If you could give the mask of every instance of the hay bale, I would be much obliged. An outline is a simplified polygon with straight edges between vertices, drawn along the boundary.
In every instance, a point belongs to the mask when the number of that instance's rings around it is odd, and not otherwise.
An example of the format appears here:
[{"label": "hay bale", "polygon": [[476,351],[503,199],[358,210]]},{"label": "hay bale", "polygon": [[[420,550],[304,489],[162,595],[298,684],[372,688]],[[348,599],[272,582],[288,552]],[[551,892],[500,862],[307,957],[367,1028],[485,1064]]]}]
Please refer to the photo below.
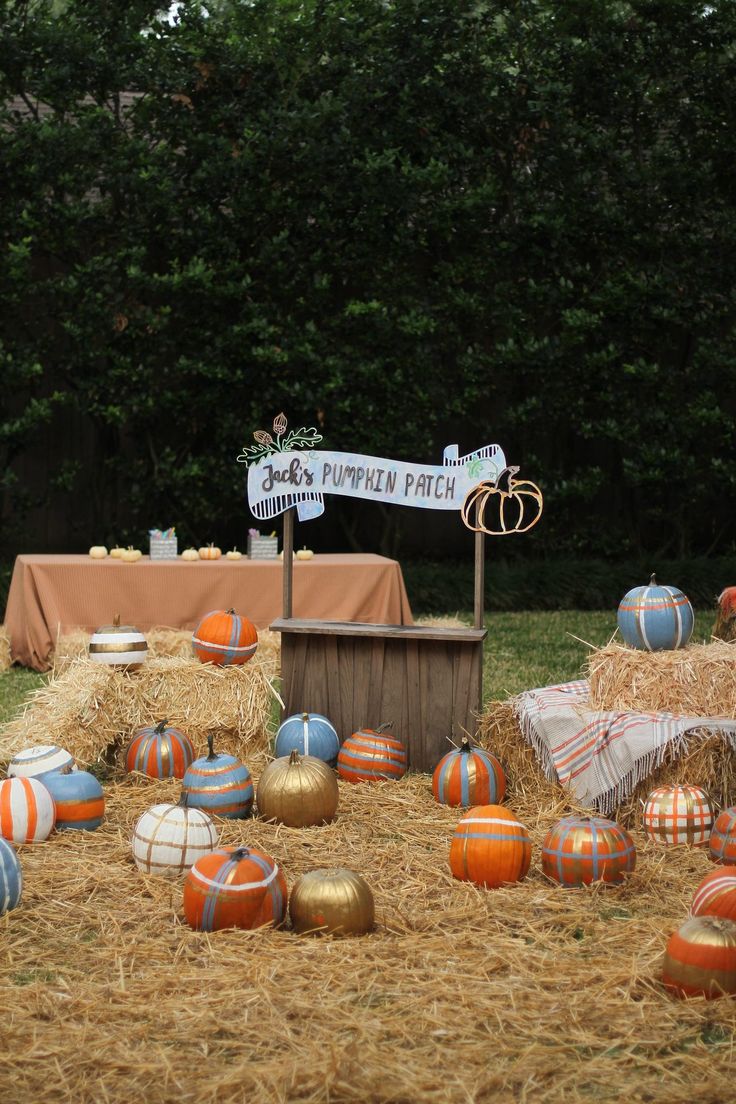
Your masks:
[{"label": "hay bale", "polygon": [[[192,659],[192,632],[157,626],[149,630],[145,634],[149,650],[149,658],[168,656]],[[62,672],[74,661],[87,656],[90,634],[81,629],[59,636],[51,658],[54,677]],[[277,677],[280,666],[280,634],[267,630],[258,630],[258,655],[267,662],[271,669],[270,677]]]},{"label": "hay bale", "polygon": [[[523,737],[515,709],[515,699],[491,702],[480,720],[479,741],[501,760],[507,775],[508,790],[506,800],[526,822],[532,823],[541,816],[548,819],[553,809],[558,817],[573,812],[591,813],[568,790],[545,776],[535,752]],[[642,804],[653,788],[663,785],[688,784],[700,786],[706,790],[717,807],[724,808],[736,803],[736,755],[728,742],[716,732],[690,733],[687,738],[665,751],[664,761],[646,777],[638,782],[629,796],[607,815],[628,828],[640,827]]]},{"label": "hay bale", "polygon": [[654,652],[632,649],[617,643],[609,643],[606,647],[593,650],[586,661],[590,685],[590,708],[594,710],[631,712],[661,712],[703,717],[723,717],[736,718],[736,642],[715,641],[707,644],[694,644],[682,649]]},{"label": "hay bale", "polygon": [[5,726],[0,735],[0,763],[6,763],[16,751],[33,744],[57,743],[65,747],[82,765],[111,760],[119,746],[129,740],[135,728],[165,718],[188,733],[197,748],[204,748],[207,731],[217,730],[218,749],[241,755],[252,746],[265,746],[269,739],[270,706],[275,694],[270,679],[273,674],[273,655],[255,656],[247,665],[222,667],[167,655],[149,660],[138,672],[130,673],[95,664],[85,657],[69,660],[62,672],[32,694],[22,715]]},{"label": "hay bale", "polygon": [[10,640],[9,635],[4,625],[0,625],[0,672],[10,669],[12,664]]}]

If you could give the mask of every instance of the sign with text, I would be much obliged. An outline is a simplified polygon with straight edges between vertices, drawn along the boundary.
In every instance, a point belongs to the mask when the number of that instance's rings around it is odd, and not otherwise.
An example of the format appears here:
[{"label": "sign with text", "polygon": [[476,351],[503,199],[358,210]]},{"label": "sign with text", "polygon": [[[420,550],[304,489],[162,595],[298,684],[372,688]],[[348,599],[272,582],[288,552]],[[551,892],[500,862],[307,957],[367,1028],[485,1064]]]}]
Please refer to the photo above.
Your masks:
[{"label": "sign with text", "polygon": [[445,448],[442,464],[432,465],[385,459],[363,454],[317,450],[293,451],[275,451],[249,460],[248,495],[251,511],[259,519],[271,519],[296,505],[300,521],[315,517],[324,512],[324,494],[337,494],[379,502],[429,509],[460,510],[468,493],[483,480],[495,481],[506,466],[504,453],[499,445],[489,445],[459,458],[457,445]]}]

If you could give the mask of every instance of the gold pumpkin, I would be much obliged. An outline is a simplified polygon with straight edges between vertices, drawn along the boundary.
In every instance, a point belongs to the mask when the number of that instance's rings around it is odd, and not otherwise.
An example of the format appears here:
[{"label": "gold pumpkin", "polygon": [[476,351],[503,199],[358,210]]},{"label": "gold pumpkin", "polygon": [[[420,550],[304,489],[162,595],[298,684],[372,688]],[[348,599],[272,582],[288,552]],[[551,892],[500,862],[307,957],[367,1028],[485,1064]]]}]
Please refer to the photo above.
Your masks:
[{"label": "gold pumpkin", "polygon": [[289,900],[289,912],[293,927],[297,933],[363,934],[373,929],[375,918],[374,900],[370,887],[360,875],[347,868],[312,870],[297,880]]},{"label": "gold pumpkin", "polygon": [[333,819],[338,805],[339,791],[335,774],[325,763],[313,756],[302,756],[294,749],[291,754],[274,760],[266,766],[259,780],[256,797],[259,814],[267,820],[273,820],[291,827],[304,827],[327,823]]}]

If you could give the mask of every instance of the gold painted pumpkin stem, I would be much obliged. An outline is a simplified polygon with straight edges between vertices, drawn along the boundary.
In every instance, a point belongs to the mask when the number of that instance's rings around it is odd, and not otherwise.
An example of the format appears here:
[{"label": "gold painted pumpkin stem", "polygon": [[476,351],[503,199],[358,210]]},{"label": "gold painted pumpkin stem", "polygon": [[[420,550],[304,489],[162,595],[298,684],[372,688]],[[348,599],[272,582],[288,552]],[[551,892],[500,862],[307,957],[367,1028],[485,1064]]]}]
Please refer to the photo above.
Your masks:
[{"label": "gold painted pumpkin stem", "polygon": [[301,757],[298,751],[295,748],[291,750],[289,758],[289,765],[298,765],[301,761]]}]

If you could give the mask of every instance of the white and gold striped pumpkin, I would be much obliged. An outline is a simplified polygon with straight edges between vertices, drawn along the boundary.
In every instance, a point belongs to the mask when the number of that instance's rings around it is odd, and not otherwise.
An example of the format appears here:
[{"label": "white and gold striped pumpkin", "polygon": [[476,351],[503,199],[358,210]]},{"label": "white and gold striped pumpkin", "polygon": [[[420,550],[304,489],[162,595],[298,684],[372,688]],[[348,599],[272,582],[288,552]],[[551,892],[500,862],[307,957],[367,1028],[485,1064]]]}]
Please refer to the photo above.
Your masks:
[{"label": "white and gold striped pumpkin", "polygon": [[56,816],[56,806],[53,797],[41,781],[35,778],[18,778],[12,777],[0,782],[0,835],[7,840],[16,844],[35,842],[47,839],[54,827]]},{"label": "white and gold striped pumpkin", "polygon": [[161,803],[152,807],[142,814],[134,828],[131,841],[133,856],[138,868],[146,873],[177,875],[190,868],[197,859],[217,848],[219,833],[212,819],[202,809],[188,808],[182,804]]},{"label": "white and gold striped pumpkin", "polygon": [[112,625],[106,625],[99,628],[93,633],[89,641],[88,652],[91,661],[114,667],[134,670],[141,666],[147,658],[148,646],[145,636],[133,626],[121,625],[119,615],[116,615]]}]

